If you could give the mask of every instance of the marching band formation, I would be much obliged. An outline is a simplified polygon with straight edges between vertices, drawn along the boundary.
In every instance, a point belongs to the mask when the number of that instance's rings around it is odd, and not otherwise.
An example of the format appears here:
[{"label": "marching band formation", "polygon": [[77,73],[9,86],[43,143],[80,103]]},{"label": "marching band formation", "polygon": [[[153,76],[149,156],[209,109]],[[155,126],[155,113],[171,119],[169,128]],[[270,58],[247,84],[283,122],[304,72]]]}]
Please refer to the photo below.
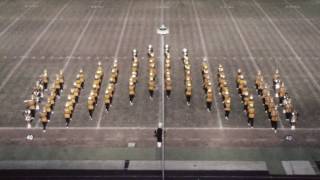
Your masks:
[{"label": "marching band formation", "polygon": [[150,44],[148,47],[148,54],[149,70],[148,87],[149,92],[150,96],[151,101],[153,98],[154,91],[156,90],[156,64],[155,57],[152,46]]},{"label": "marching band formation", "polygon": [[[284,83],[282,80],[278,70],[273,74],[272,90],[269,87],[260,71],[258,71],[255,80],[255,89],[263,104],[272,128],[277,133],[278,123],[280,121],[279,106],[285,115],[285,119],[289,122],[292,129],[295,129],[298,114],[295,110]],[[24,113],[25,120],[27,123],[27,128],[31,128],[31,124],[36,117],[36,113],[39,112],[39,121],[43,126],[44,133],[51,116],[54,112],[54,106],[60,97],[64,87],[64,76],[62,71],[58,74],[50,87],[46,102],[42,103],[45,91],[48,91],[48,87],[49,79],[47,70],[45,69],[38,79],[34,88],[30,99],[24,101],[26,106]],[[238,69],[235,79],[235,84],[243,106],[243,110],[247,117],[247,122],[249,127],[253,128],[256,115],[254,96],[249,90],[248,83],[242,70]],[[79,100],[81,90],[84,88],[85,78],[84,72],[81,68],[67,96],[67,100],[64,107],[64,118],[66,122],[66,127],[68,128],[72,119],[75,107]],[[217,69],[217,81],[218,93],[221,97],[225,114],[225,119],[228,120],[231,109],[231,95],[225,72],[223,66],[220,64]],[[214,95],[214,91],[209,62],[205,58],[201,64],[202,80],[202,87],[204,91],[206,107],[209,112],[214,110],[212,104],[215,99]],[[87,107],[90,121],[92,120],[93,114],[98,101],[99,94],[103,80],[104,74],[104,70],[101,62],[99,62],[87,102]],[[157,64],[152,45],[148,45],[148,86],[149,96],[151,101],[157,88]],[[115,58],[111,70],[111,74],[106,87],[104,98],[105,111],[109,112],[112,103],[119,74],[118,62]],[[138,80],[139,61],[138,56],[138,51],[133,49],[132,54],[131,71],[128,88],[129,102],[132,107],[136,93],[136,87]],[[192,90],[191,63],[188,54],[188,50],[184,48],[183,51],[182,61],[184,68],[184,79],[186,102],[189,107],[191,104]],[[164,46],[164,88],[167,98],[169,99],[173,88],[170,50],[168,45]],[[42,104],[42,110],[39,109]]]},{"label": "marching band formation", "polygon": [[98,65],[98,67],[95,74],[93,83],[92,88],[89,95],[87,105],[89,113],[90,120],[94,120],[92,119],[93,113],[94,111],[98,101],[98,98],[102,82],[104,74],[104,70],[103,70],[101,62],[99,62]]},{"label": "marching band formation", "polygon": [[82,69],[79,70],[81,71],[77,74],[76,79],[73,84],[73,86],[70,90],[70,92],[67,98],[67,101],[64,108],[64,116],[66,123],[66,127],[68,128],[70,123],[72,119],[72,117],[76,104],[78,103],[81,90],[84,88],[84,84],[85,80],[84,73]]},{"label": "marching band formation", "polygon": [[187,105],[190,106],[190,104],[192,93],[192,86],[191,69],[191,63],[189,61],[188,52],[186,48],[184,48],[183,51],[183,56],[182,60],[184,65],[185,77],[185,94],[187,102]]},{"label": "marching band formation", "polygon": [[222,97],[222,102],[224,106],[225,115],[225,119],[228,120],[230,112],[231,112],[231,98],[229,89],[225,74],[222,65],[219,65],[218,70],[218,75],[217,73],[218,81],[219,93]]},{"label": "marching band formation", "polygon": [[165,45],[165,50],[164,48],[165,56],[164,72],[165,88],[167,98],[169,98],[171,94],[173,83],[172,84],[171,73],[171,59],[169,50],[169,46],[167,45]]},{"label": "marching band formation", "polygon": [[207,61],[205,60],[202,64],[202,70],[203,84],[203,88],[205,93],[206,99],[207,110],[210,111],[211,111],[213,98],[213,92],[211,79],[209,73],[209,66]]},{"label": "marching band formation", "polygon": [[133,105],[133,101],[136,93],[136,84],[138,81],[138,72],[139,66],[138,53],[136,49],[134,49],[133,52],[132,62],[131,71],[131,75],[129,79],[129,97],[130,105]]},{"label": "marching band formation", "polygon": [[111,75],[109,79],[109,80],[105,93],[104,100],[106,111],[107,112],[109,112],[109,110],[112,105],[113,96],[115,92],[116,82],[117,84],[119,71],[118,66],[118,62],[116,58],[113,63],[112,69],[111,71]]}]

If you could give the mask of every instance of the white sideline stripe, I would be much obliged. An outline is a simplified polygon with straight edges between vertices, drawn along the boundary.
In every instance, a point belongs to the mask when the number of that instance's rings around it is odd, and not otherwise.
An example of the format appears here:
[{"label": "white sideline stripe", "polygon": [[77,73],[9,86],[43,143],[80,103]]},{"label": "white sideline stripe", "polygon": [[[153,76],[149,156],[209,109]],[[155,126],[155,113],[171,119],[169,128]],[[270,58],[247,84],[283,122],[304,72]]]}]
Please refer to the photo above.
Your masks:
[{"label": "white sideline stripe", "polygon": [[95,8],[92,12],[84,28],[78,38],[71,52],[67,57],[66,62],[63,67],[62,71],[64,72],[68,66],[70,62],[71,58],[74,54],[80,44],[81,41],[84,35],[87,30],[87,27],[88,29],[90,23],[92,20],[94,15],[97,10],[97,8]]},{"label": "white sideline stripe", "polygon": [[18,68],[23,63],[26,58],[31,52],[38,43],[43,36],[48,30],[65,8],[69,5],[72,0],[69,0],[58,12],[45,28],[37,37],[35,41],[34,41],[30,47],[24,54],[21,58],[21,60],[14,66],[6,77],[2,82],[0,86],[0,93],[2,90],[10,79],[15,72]]},{"label": "white sideline stripe", "polygon": [[[194,1],[192,0],[192,5],[195,16],[196,21],[200,38],[201,42],[202,49],[205,56],[206,57],[208,57],[208,54],[207,49],[205,43],[204,37],[200,22],[200,19],[197,12],[196,8],[194,4]],[[219,128],[223,128],[221,116],[220,111],[219,112],[218,107],[217,98],[214,98],[214,102],[217,114]],[[211,77],[213,78],[215,76],[212,76],[212,70],[210,62],[209,64],[208,62],[209,66],[209,72]],[[215,93],[215,88],[213,88],[213,93]]]},{"label": "white sideline stripe", "polygon": [[[121,31],[118,42],[114,56],[117,59],[119,53],[123,38],[124,34],[125,31],[127,26],[127,22],[129,17],[130,10],[132,6],[133,2],[133,0],[131,0],[129,6],[128,4],[127,13],[125,17]],[[97,124],[96,128],[100,128],[101,121],[103,116],[103,111],[104,107],[102,104],[100,111]]]},{"label": "white sideline stripe", "polygon": [[[3,169],[68,169],[92,169],[123,170],[125,162],[124,160],[5,160],[0,162],[0,168]],[[166,160],[166,170],[252,170],[268,171],[267,166],[264,161],[182,161]],[[162,170],[161,161],[153,160],[140,161],[138,160],[131,160],[129,164],[128,170]]]},{"label": "white sideline stripe", "polygon": [[[249,47],[247,42],[241,31],[237,21],[235,19],[232,13],[229,8],[226,8],[227,11],[229,15],[230,16],[233,23],[236,28],[236,29],[247,52],[249,56],[249,58],[253,64],[256,71],[259,71],[260,69],[257,64],[254,57],[253,56],[252,52]],[[280,118],[279,122],[280,128],[283,128],[284,126]],[[228,4],[224,1],[226,0],[222,0],[224,4],[224,6],[228,6]]]},{"label": "white sideline stripe", "polygon": [[[316,27],[311,21],[311,20],[306,17],[301,11],[296,8],[293,8],[303,19],[305,21],[312,27],[314,31],[318,33],[318,35],[320,35],[320,31],[319,28]],[[287,4],[292,5],[293,5],[293,4],[286,0],[284,0]]]},{"label": "white sideline stripe", "polygon": [[[246,170],[267,171],[268,169],[266,163],[263,161],[186,161],[166,160],[166,170]],[[160,162],[158,161],[130,161],[130,165],[128,169],[131,170],[156,170],[161,169]]]},{"label": "white sideline stripe", "polygon": [[[155,127],[101,127],[97,129],[96,127],[68,127],[70,128],[62,127],[50,127],[50,126],[46,129],[51,130],[49,129],[56,130],[154,130],[157,128]],[[267,130],[274,131],[270,128],[250,128],[246,127],[240,128],[236,128],[226,127],[222,128],[218,127],[167,127],[164,129],[169,130],[219,130],[223,131],[232,130],[243,130],[254,131],[256,130],[263,131]],[[35,127],[30,129],[28,129],[25,127],[0,127],[0,130],[31,130],[29,131],[35,130],[39,130],[43,128],[39,127]],[[291,130],[287,128],[278,128],[279,131],[283,130],[288,131],[294,132],[299,131],[320,131],[320,128],[296,128],[295,130]]]},{"label": "white sideline stripe", "polygon": [[[296,59],[303,69],[303,70],[308,76],[311,80],[312,82],[316,87],[319,93],[320,89],[320,85],[316,79],[312,74],[308,68],[306,66],[301,59],[301,58],[297,53],[292,46],[284,36],[282,32],[281,32],[277,26],[270,17],[256,0],[253,0],[254,3],[258,8],[265,16],[280,36],[281,38],[289,48],[291,52],[292,52]],[[317,94],[314,90],[312,92],[317,96],[318,92]]]},{"label": "white sideline stripe", "polygon": [[63,170],[78,169],[119,169],[124,169],[124,161],[118,160],[64,160],[13,160],[3,160],[5,161],[0,161],[0,169],[58,169]]},{"label": "white sideline stripe", "polygon": [[13,20],[15,21],[13,21],[4,29],[0,32],[0,37],[2,37],[15,23],[16,25],[16,21],[17,23],[21,18],[22,17],[32,8],[29,8],[27,9],[17,17]]}]

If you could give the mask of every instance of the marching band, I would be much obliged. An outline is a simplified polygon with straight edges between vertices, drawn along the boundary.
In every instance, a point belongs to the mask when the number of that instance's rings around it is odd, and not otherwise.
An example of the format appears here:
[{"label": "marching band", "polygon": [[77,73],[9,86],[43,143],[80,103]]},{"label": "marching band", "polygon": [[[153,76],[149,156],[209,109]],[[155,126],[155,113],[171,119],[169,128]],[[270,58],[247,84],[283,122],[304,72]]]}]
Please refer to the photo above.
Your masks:
[{"label": "marching band", "polygon": [[[290,124],[291,129],[295,129],[298,113],[294,108],[292,99],[288,94],[288,90],[281,78],[280,72],[277,68],[272,78],[272,89],[269,89],[269,85],[260,70],[258,71],[254,82],[257,95],[261,98],[265,112],[275,133],[277,132],[279,120],[281,122],[281,115],[277,109],[281,109],[286,121]],[[39,77],[29,99],[24,101],[26,108],[23,114],[27,123],[27,128],[32,128],[32,123],[36,117],[37,112],[39,112],[39,122],[42,123],[44,132],[46,131],[47,125],[50,121],[51,116],[54,112],[54,107],[64,89],[65,78],[62,70],[58,73],[52,81],[51,86],[49,86],[49,79],[48,72],[45,68],[43,72]],[[235,80],[235,84],[243,106],[243,112],[246,114],[248,126],[253,129],[257,113],[254,96],[251,92],[243,71],[238,68]],[[71,122],[76,105],[79,101],[80,93],[84,88],[85,78],[84,71],[80,69],[67,97],[64,108],[64,118],[67,129]],[[225,119],[228,120],[231,110],[231,93],[226,74],[223,66],[219,64],[217,70],[217,89],[222,101]],[[213,84],[208,60],[204,59],[201,65],[202,81],[202,88],[205,94],[205,100],[206,108],[209,112],[213,110],[212,104],[215,96]],[[93,113],[97,104],[99,93],[103,79],[104,71],[100,61],[94,76],[92,87],[87,100],[87,107],[91,121],[93,118]],[[147,85],[150,99],[153,99],[154,93],[157,88],[157,65],[155,54],[152,45],[149,45],[147,50],[148,62],[148,78]],[[116,58],[111,66],[111,74],[106,87],[104,95],[104,101],[105,111],[109,112],[112,103],[119,74],[118,61]],[[128,88],[130,105],[133,105],[136,92],[136,85],[138,81],[139,64],[138,51],[134,48],[132,52],[131,69]],[[193,86],[191,74],[191,65],[188,51],[185,47],[182,51],[183,55],[182,60],[184,68],[184,76],[185,94],[187,105],[191,105],[192,92]],[[165,45],[164,50],[164,72],[163,76],[164,80],[164,88],[167,98],[170,98],[173,89],[171,59],[169,45]],[[42,103],[46,91],[49,91],[45,101]]]}]

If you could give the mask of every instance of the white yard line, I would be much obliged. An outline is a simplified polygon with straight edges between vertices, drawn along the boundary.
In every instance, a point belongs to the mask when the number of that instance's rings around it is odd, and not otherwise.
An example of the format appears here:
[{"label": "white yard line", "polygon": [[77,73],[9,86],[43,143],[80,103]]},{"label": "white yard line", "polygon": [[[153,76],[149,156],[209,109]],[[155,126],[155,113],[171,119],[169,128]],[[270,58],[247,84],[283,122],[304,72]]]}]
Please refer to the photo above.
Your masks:
[{"label": "white yard line", "polygon": [[59,16],[63,11],[70,3],[73,0],[69,0],[58,12],[51,20],[43,30],[37,37],[35,41],[33,42],[29,48],[24,54],[21,58],[19,62],[14,66],[5,78],[1,83],[0,88],[0,93],[5,86],[16,71],[25,60],[28,55],[29,57],[29,55],[34,48],[38,43],[40,40],[47,32],[52,25],[58,18]]},{"label": "white yard line", "polygon": [[1,37],[14,25],[28,12],[31,8],[27,8],[26,10],[22,12],[19,16],[14,19],[14,21],[13,21],[4,29],[0,32],[0,37]]},{"label": "white yard line", "polygon": [[[118,56],[124,35],[125,29],[126,31],[127,23],[129,18],[130,10],[132,6],[133,2],[133,0],[131,0],[129,6],[128,4],[127,13],[123,22],[122,28],[120,34],[119,39],[117,44],[116,49],[114,56],[115,59],[118,59]],[[102,105],[100,110],[98,119],[96,128],[100,128],[101,121],[103,117],[104,111],[104,106]]]},{"label": "white yard line", "polygon": [[[97,129],[96,127],[68,127],[70,128],[62,127],[50,127],[49,125],[48,130],[99,130],[149,130],[153,132],[156,129],[153,127],[141,127],[143,126],[135,127],[101,127]],[[207,130],[223,130],[221,131],[228,130],[235,130],[260,131],[268,131],[272,132],[274,131],[270,128],[258,128],[238,127],[239,128],[226,127],[222,128],[218,127],[166,127],[166,130],[200,130],[198,131]],[[298,131],[320,131],[320,128],[296,128],[295,130],[291,130],[287,128],[279,128],[280,133],[282,130],[286,131],[290,131],[294,133]],[[28,129],[25,127],[0,127],[0,131],[3,130],[40,130],[43,128],[39,127],[30,129]]]},{"label": "white yard line", "polygon": [[68,66],[70,62],[71,58],[72,57],[73,57],[75,52],[79,46],[82,39],[90,24],[96,11],[97,11],[97,7],[96,9],[95,7],[91,14],[85,26],[82,31],[73,47],[72,51],[71,52],[67,57],[66,62],[63,67],[62,71],[64,72]]},{"label": "white yard line", "polygon": [[127,22],[129,17],[131,6],[132,8],[133,0],[131,0],[129,5],[128,6],[127,13],[124,20],[119,39],[115,53],[114,57],[117,58],[118,58],[118,56],[122,42],[122,41],[124,34],[125,31],[127,26]]},{"label": "white yard line", "polygon": [[[241,31],[237,21],[235,19],[232,13],[229,8],[225,8],[227,12],[231,18],[231,19],[242,42],[242,43],[244,46],[249,56],[249,58],[254,66],[254,67],[256,71],[260,70],[259,66],[258,65],[255,61],[253,55],[245,38]],[[224,1],[226,0],[222,0],[224,5],[224,6],[228,7],[228,4]]]},{"label": "white yard line", "polygon": [[[261,70],[260,69],[253,56],[253,54],[250,48],[249,47],[247,42],[244,36],[241,31],[237,21],[236,20],[233,15],[229,8],[226,8],[227,12],[231,18],[232,21],[235,27],[237,32],[241,39],[242,43],[244,46],[249,56],[249,58],[254,66],[255,70],[257,71]],[[281,120],[279,122],[280,128],[283,128],[284,126]],[[228,4],[224,1],[226,0],[222,0],[224,5],[224,6],[228,7]]]},{"label": "white yard line", "polygon": [[[300,11],[296,8],[292,8],[302,17],[302,19],[308,23],[312,28],[314,31],[318,33],[318,35],[320,35],[320,31],[318,27],[317,27],[312,23],[310,19],[309,19]],[[291,5],[293,4],[288,1],[289,0],[284,0],[287,4]]]},{"label": "white yard line", "polygon": [[[300,56],[298,54],[294,49],[293,47],[285,37],[278,27],[273,21],[270,17],[265,11],[259,3],[255,0],[253,0],[253,1],[255,5],[265,16],[269,22],[273,27],[284,42],[288,47],[290,51],[291,51],[295,58],[302,68],[304,72],[305,73],[307,74],[309,78],[315,86],[317,91],[320,92],[320,85],[316,78],[315,77],[311,72],[306,66],[303,61],[302,61]],[[311,91],[316,95],[319,94],[314,90]]]},{"label": "white yard line", "polygon": [[[200,22],[200,19],[196,8],[194,4],[194,1],[192,0],[192,3],[193,11],[195,15],[196,23],[197,23],[198,31],[200,37],[203,53],[206,59],[208,56],[207,47],[206,47],[203,33]],[[214,102],[217,114],[217,116],[219,128],[223,128],[222,119],[221,120],[220,110],[219,112],[217,100],[218,99],[214,98]],[[211,64],[209,63],[208,62],[209,66],[209,72],[211,77],[213,78]],[[215,88],[213,88],[213,93],[216,94],[215,92]]]}]

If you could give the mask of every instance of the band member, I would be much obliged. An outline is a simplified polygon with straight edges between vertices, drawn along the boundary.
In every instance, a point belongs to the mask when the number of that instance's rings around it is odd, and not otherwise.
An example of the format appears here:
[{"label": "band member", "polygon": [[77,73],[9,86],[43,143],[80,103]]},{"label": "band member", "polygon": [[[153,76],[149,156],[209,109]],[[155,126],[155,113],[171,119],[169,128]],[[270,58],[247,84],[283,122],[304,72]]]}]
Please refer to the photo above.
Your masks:
[{"label": "band member", "polygon": [[113,67],[111,71],[111,74],[110,83],[112,83],[116,84],[117,83],[118,73],[118,69],[117,69]]},{"label": "band member", "polygon": [[99,60],[98,65],[98,67],[96,71],[96,75],[100,78],[98,79],[103,79],[104,72],[103,71],[102,64]]},{"label": "band member", "polygon": [[209,88],[207,91],[206,98],[207,110],[210,111],[211,111],[212,103],[213,99],[213,95],[212,88]]},{"label": "band member", "polygon": [[[50,107],[51,109],[52,114],[54,114],[54,109],[55,99],[56,95],[54,94],[56,92],[55,91],[51,91],[50,95],[49,96],[47,100],[47,103],[51,105]],[[53,94],[52,92],[53,92],[54,92]]]},{"label": "band member", "polygon": [[253,127],[255,115],[255,111],[254,104],[250,103],[249,102],[248,112],[247,110],[248,114],[248,127],[249,125],[252,129]]},{"label": "band member", "polygon": [[273,76],[273,88],[276,93],[276,97],[278,97],[278,91],[280,87],[280,76],[278,68]]},{"label": "band member", "polygon": [[244,103],[246,96],[248,98],[249,94],[249,90],[248,87],[243,87],[238,89],[241,91],[240,97],[241,95],[241,103]]},{"label": "band member", "polygon": [[82,83],[80,79],[80,75],[78,74],[77,73],[76,80],[73,84],[73,87],[79,90],[79,92],[81,88],[82,90]]},{"label": "band member", "polygon": [[227,84],[227,80],[226,82],[225,75],[223,74],[221,74],[218,80],[218,83],[220,94],[222,93],[224,86],[226,89],[228,85]]},{"label": "band member", "polygon": [[51,116],[51,110],[52,112],[51,108],[51,104],[46,103],[44,107],[45,111],[46,109],[47,118],[48,122],[50,122]]},{"label": "band member", "polygon": [[299,115],[297,111],[293,111],[291,120],[290,121],[290,125],[292,130],[295,130],[296,124],[298,118],[298,114]]},{"label": "band member", "polygon": [[267,96],[270,96],[270,92],[266,83],[264,86],[264,89],[262,91],[262,98],[263,104],[267,104],[265,102]]},{"label": "band member", "polygon": [[80,92],[80,88],[79,90],[75,85],[75,87],[71,89],[71,93],[75,100],[75,103],[78,103],[79,99]]},{"label": "band member", "polygon": [[265,86],[263,77],[262,76],[259,82],[258,81],[259,85],[258,83],[258,89],[257,89],[259,97],[260,95],[261,97],[263,93],[263,89],[265,89]]},{"label": "band member", "polygon": [[34,97],[34,95],[32,95],[30,100],[27,100],[25,101],[27,109],[30,110],[30,115],[33,120],[35,118],[36,108],[36,101]]},{"label": "band member", "polygon": [[188,49],[184,48],[182,49],[183,55],[184,57],[188,57]]},{"label": "band member", "polygon": [[43,132],[46,132],[46,129],[48,121],[47,117],[47,113],[45,109],[43,109],[43,110],[40,114],[40,120],[43,126]]},{"label": "band member", "polygon": [[271,115],[271,125],[274,130],[275,134],[277,132],[278,122],[279,120],[278,117],[279,119],[278,115],[279,117],[278,112],[275,107],[273,110],[272,108]]},{"label": "band member", "polygon": [[260,70],[259,72],[258,70],[257,76],[256,74],[255,85],[257,90],[259,89],[259,85],[263,82],[263,79],[262,81],[263,77]]},{"label": "band member", "polygon": [[247,89],[247,81],[245,80],[243,75],[241,75],[240,78],[238,86],[238,92],[240,96],[243,96],[243,92],[246,87]]},{"label": "band member", "polygon": [[93,86],[95,87],[90,91],[90,96],[91,96],[94,103],[95,106],[98,100],[98,94],[97,89],[94,88],[97,86]]},{"label": "band member", "polygon": [[205,76],[203,75],[208,74],[208,65],[206,61],[205,63],[205,59],[202,64],[202,75]]},{"label": "band member", "polygon": [[278,92],[279,102],[280,106],[283,106],[283,102],[285,97],[286,91],[285,87],[284,82],[281,82],[281,84]]},{"label": "band member", "polygon": [[166,55],[165,64],[165,71],[167,71],[171,69],[171,65],[170,60],[171,62],[170,58],[170,54],[168,54]]},{"label": "band member", "polygon": [[47,70],[45,69],[43,74],[41,78],[42,78],[44,89],[46,92],[48,90],[49,76],[48,78]]},{"label": "band member", "polygon": [[222,101],[224,102],[228,96],[229,98],[230,96],[230,95],[228,87],[225,87],[222,92]]},{"label": "band member", "polygon": [[67,102],[64,109],[64,117],[66,122],[66,126],[68,129],[71,120],[72,108],[72,104],[71,106],[70,102]]},{"label": "band member", "polygon": [[274,102],[273,98],[271,98],[271,100],[268,106],[268,111],[267,109],[268,115],[269,120],[272,119],[272,112],[274,109],[278,109],[277,108]]},{"label": "band member", "polygon": [[94,98],[91,96],[89,96],[87,105],[89,113],[90,119],[90,120],[94,120],[92,118],[94,110],[95,102],[94,103]]},{"label": "band member", "polygon": [[31,116],[31,112],[28,108],[27,110],[25,110],[23,114],[25,118],[25,120],[27,123],[27,128],[30,129],[31,128],[31,124],[33,120],[33,118]]},{"label": "band member", "polygon": [[239,88],[240,80],[243,79],[243,75],[241,69],[238,69],[236,79],[236,84],[237,90]]},{"label": "band member", "polygon": [[110,99],[110,106],[112,106],[113,97],[115,90],[115,84],[111,83],[109,83],[107,89],[109,91]]},{"label": "band member", "polygon": [[135,96],[135,86],[131,79],[129,81],[129,97],[130,105],[133,105],[133,100]]},{"label": "band member", "polygon": [[165,57],[168,57],[168,54],[170,54],[170,48],[168,44],[167,43],[164,47]]},{"label": "band member", "polygon": [[32,93],[34,100],[35,98],[36,106],[36,110],[38,111],[39,110],[40,98],[40,91],[36,86],[33,90],[33,93]]},{"label": "band member", "polygon": [[150,77],[148,85],[149,95],[150,95],[150,99],[153,99],[153,96],[156,84],[155,86],[155,80],[151,77]]},{"label": "band member", "polygon": [[293,107],[292,102],[291,104],[291,99],[287,100],[289,101],[284,105],[284,111],[286,119],[286,121],[289,121],[290,122],[292,118],[292,114],[294,110]]},{"label": "band member", "polygon": [[191,82],[188,82],[186,86],[185,95],[186,95],[187,105],[190,106],[190,104],[192,93],[192,89]]},{"label": "band member", "polygon": [[64,77],[63,72],[61,69],[59,75],[59,80],[61,92],[63,92],[64,86]]},{"label": "band member", "polygon": [[165,84],[166,94],[167,98],[169,98],[171,94],[172,88],[172,81],[170,77],[171,76],[167,76],[166,81],[165,79]]},{"label": "band member", "polygon": [[254,100],[252,95],[249,96],[248,94],[246,101],[245,99],[244,108],[244,112],[248,113],[246,112],[248,112],[248,108],[250,105],[254,106]]},{"label": "band member", "polygon": [[54,83],[54,87],[57,95],[57,98],[60,99],[60,97],[61,85],[60,80],[58,75],[56,75],[56,79]]},{"label": "band member", "polygon": [[265,112],[267,113],[269,105],[272,99],[271,94],[270,96],[270,92],[268,92],[266,96],[264,98],[264,104]]},{"label": "band member", "polygon": [[110,94],[108,90],[106,90],[104,98],[105,108],[106,106],[106,112],[109,112],[109,110],[111,102]]},{"label": "band member", "polygon": [[84,87],[85,77],[83,71],[83,69],[80,69],[79,75],[79,79],[81,84],[82,90]]},{"label": "band member", "polygon": [[225,115],[225,119],[228,120],[229,119],[229,115],[231,110],[231,100],[230,96],[226,96],[224,104]]},{"label": "band member", "polygon": [[154,57],[154,54],[152,45],[148,45],[148,55],[149,59],[150,57]]},{"label": "band member", "polygon": [[160,123],[159,122],[158,127],[154,132],[154,135],[157,139],[157,146],[159,149],[162,145],[163,138],[162,138],[164,131],[163,133],[162,123]]},{"label": "band member", "polygon": [[244,96],[243,97],[243,101],[242,102],[244,106],[243,111],[244,112],[246,113],[248,108],[249,100],[249,96],[248,92],[245,92]]}]

